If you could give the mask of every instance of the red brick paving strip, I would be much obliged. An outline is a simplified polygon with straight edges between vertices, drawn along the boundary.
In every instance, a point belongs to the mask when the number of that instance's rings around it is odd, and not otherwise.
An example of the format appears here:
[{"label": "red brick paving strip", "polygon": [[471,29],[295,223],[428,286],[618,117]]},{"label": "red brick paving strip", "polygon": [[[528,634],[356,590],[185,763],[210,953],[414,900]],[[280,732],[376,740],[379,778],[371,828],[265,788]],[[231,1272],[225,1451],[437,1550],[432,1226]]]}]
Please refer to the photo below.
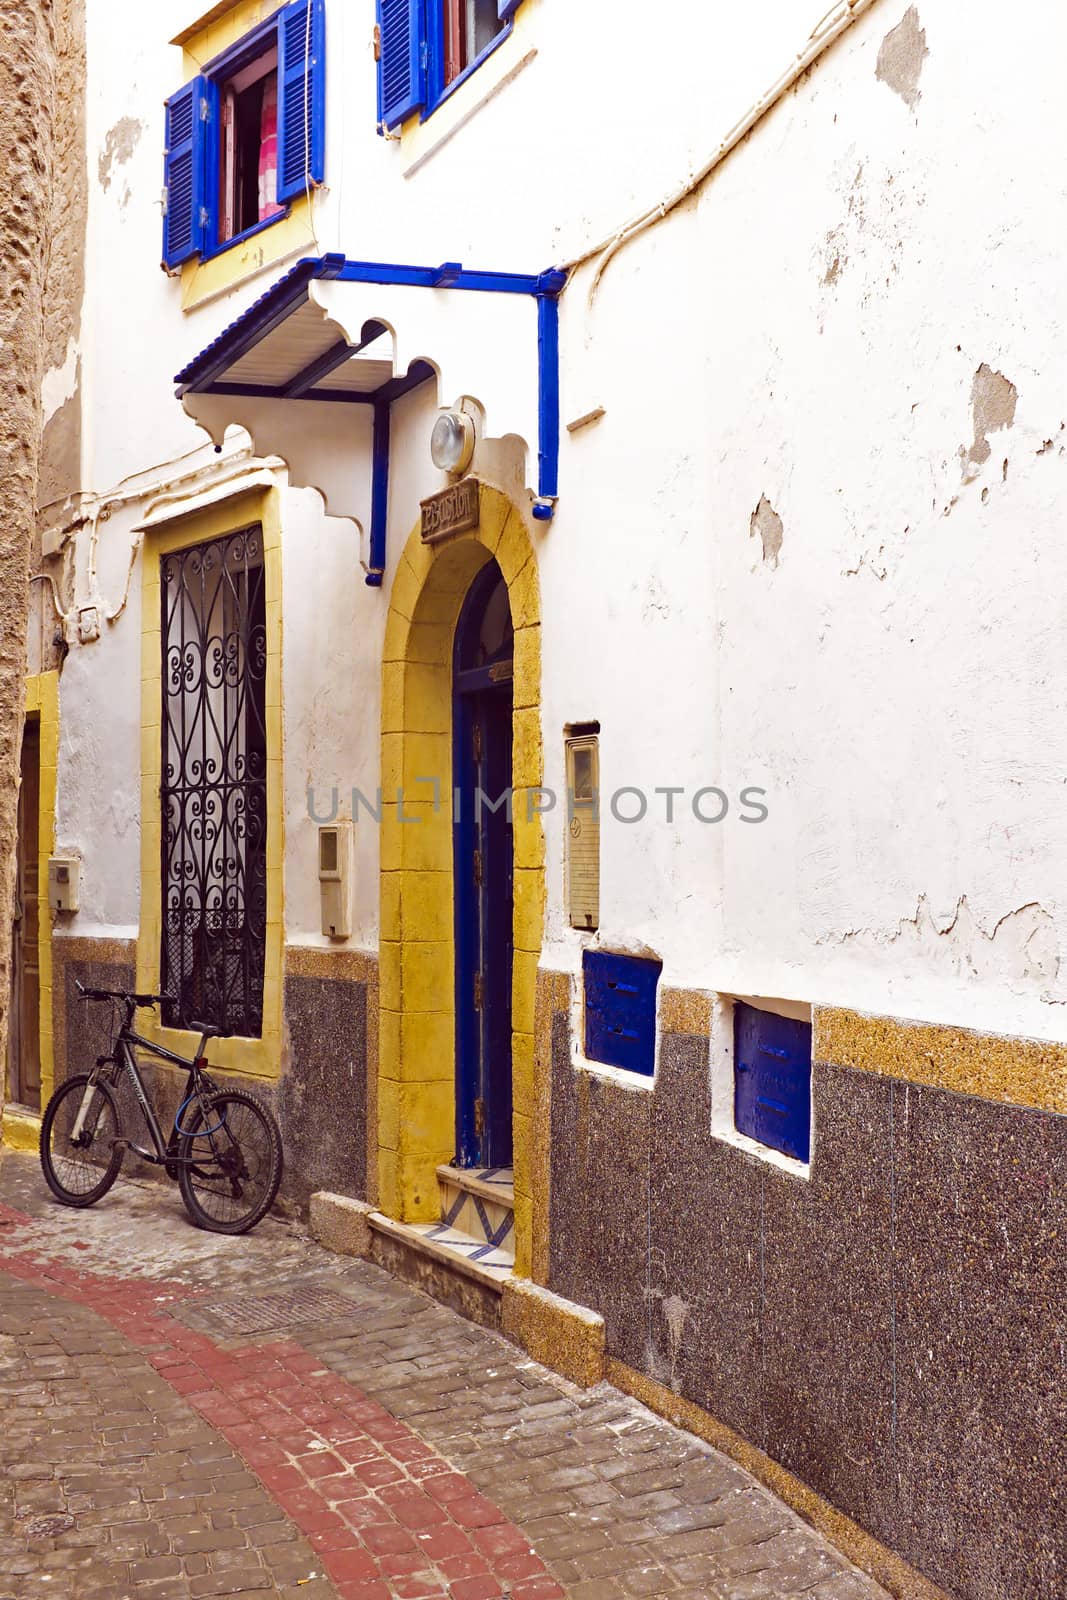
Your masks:
[{"label": "red brick paving strip", "polygon": [[[191,1297],[185,1286],[174,1282],[104,1278],[31,1253],[0,1252],[0,1270],[94,1309],[141,1351],[171,1387],[224,1436],[312,1545],[343,1600],[565,1600],[565,1594],[519,1530],[459,1472],[388,1411],[319,1363],[296,1342],[281,1340],[229,1350],[161,1314],[160,1306]],[[0,1205],[0,1223],[29,1224],[31,1219]]]}]

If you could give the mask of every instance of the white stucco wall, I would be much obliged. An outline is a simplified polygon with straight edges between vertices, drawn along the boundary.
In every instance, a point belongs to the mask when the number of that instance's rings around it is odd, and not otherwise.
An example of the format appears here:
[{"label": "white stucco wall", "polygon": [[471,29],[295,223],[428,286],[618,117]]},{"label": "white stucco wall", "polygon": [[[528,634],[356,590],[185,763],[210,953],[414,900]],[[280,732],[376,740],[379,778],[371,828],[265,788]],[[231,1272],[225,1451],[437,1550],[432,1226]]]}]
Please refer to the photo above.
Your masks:
[{"label": "white stucco wall", "polygon": [[[965,50],[950,0],[926,0],[916,8],[928,51],[903,95],[882,41],[906,16],[904,0],[879,0],[693,198],[618,256],[589,307],[590,268],[578,270],[562,300],[563,421],[604,406],[603,419],[563,439],[557,519],[534,533],[542,582],[546,784],[563,791],[563,724],[599,719],[604,792],[629,784],[649,792],[650,819],[630,827],[603,817],[602,940],[652,946],[673,983],[830,1003],[1054,1038],[1067,1038],[1067,976],[1061,975],[1067,857],[1060,817],[1067,750],[1063,640],[1067,558],[1057,537],[1067,485],[1061,245],[1067,202],[1047,163],[1067,129],[1059,76],[1067,23],[1050,0],[1009,18],[988,0],[970,8]],[[682,181],[796,53],[816,18],[784,0],[716,15],[695,0],[680,8],[692,31],[669,72],[647,70],[653,39],[644,10],[618,5],[606,31],[602,9],[527,0],[507,50],[517,75],[483,106],[477,74],[412,142],[375,136],[371,4],[329,1],[330,182],[315,211],[320,245],[357,257],[535,271],[579,254]],[[160,103],[181,69],[165,38],[194,16],[195,3],[141,8],[90,0],[90,225],[87,473],[99,493],[205,443],[172,396],[171,376],[282,271],[278,268],[183,316],[176,283],[159,273]],[[364,527],[327,517],[313,492],[288,494],[284,552],[287,927],[291,939],[319,939],[314,827],[306,815],[307,786],[376,789],[381,646],[389,579],[421,497],[439,482],[428,461],[429,395],[396,407],[386,589],[362,584],[369,503],[352,510]],[[127,613],[95,643],[74,647],[63,671],[59,838],[85,852],[83,930],[136,924],[137,582]],[[453,295],[403,327],[403,346],[435,361],[444,345],[488,338],[477,296]],[[485,367],[487,431],[505,434],[531,412],[532,348]],[[547,965],[578,964],[582,939],[563,925],[563,809],[548,816]],[[366,821],[359,826],[354,945],[373,949],[377,936],[377,839]],[[121,593],[137,504],[101,526],[100,588]],[[122,116],[145,129],[103,185],[98,159]],[[729,794],[732,812],[716,827],[693,819],[692,793],[713,784]],[[974,453],[976,374],[979,406],[1014,419]],[[767,789],[768,821],[742,823],[737,799],[748,785]],[[665,823],[664,786],[683,787],[676,826]],[[750,522],[763,501],[768,557]]]}]

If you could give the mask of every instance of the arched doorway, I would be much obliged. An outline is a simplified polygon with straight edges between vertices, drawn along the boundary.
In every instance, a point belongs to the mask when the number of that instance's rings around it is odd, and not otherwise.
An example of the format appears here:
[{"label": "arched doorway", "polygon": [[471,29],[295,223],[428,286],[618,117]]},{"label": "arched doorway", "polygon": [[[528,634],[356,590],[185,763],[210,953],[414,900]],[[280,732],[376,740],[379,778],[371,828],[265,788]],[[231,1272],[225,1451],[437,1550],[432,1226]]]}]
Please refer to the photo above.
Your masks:
[{"label": "arched doorway", "polygon": [[512,1033],[511,1008],[513,937],[512,720],[513,713],[514,633],[506,583],[496,561],[491,559],[473,581],[458,620],[453,655],[455,949],[456,953],[456,1164],[464,1168],[502,1168],[512,1164]]},{"label": "arched doorway", "polygon": [[[404,547],[390,589],[382,674],[382,820],[380,834],[381,930],[379,950],[379,1044],[372,1123],[377,1139],[377,1193],[370,1196],[387,1216],[403,1223],[424,1224],[440,1221],[439,1167],[457,1159],[457,849],[454,813],[457,708],[456,649],[461,617],[486,607],[473,638],[498,659],[482,661],[491,685],[505,682],[503,634],[491,641],[490,591],[503,579],[514,636],[509,775],[499,787],[513,785],[511,893],[501,900],[512,908],[509,1082],[513,1149],[516,1273],[529,1276],[534,1222],[548,1214],[544,1188],[547,1140],[543,1087],[535,1078],[534,1020],[545,898],[545,846],[539,795],[544,772],[540,700],[541,628],[538,564],[526,517],[502,492],[482,484],[477,527],[454,537],[426,543],[417,524]],[[500,618],[502,601],[496,598],[491,615]]]}]

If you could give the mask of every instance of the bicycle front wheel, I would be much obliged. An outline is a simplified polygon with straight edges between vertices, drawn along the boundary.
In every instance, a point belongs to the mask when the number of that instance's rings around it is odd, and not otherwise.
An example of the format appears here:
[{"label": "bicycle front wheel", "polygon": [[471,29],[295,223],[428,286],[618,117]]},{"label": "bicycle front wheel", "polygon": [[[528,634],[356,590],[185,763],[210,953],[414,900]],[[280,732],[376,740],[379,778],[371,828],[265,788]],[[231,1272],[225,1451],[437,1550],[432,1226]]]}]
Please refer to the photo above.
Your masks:
[{"label": "bicycle front wheel", "polygon": [[233,1236],[248,1231],[260,1221],[272,1205],[281,1182],[283,1163],[281,1136],[272,1114],[251,1093],[237,1089],[220,1091],[183,1112],[183,1130],[188,1129],[180,1143],[178,1180],[181,1197],[195,1224],[208,1230]]},{"label": "bicycle front wheel", "polygon": [[91,1206],[103,1197],[115,1182],[124,1158],[124,1145],[115,1142],[121,1138],[121,1125],[116,1101],[110,1087],[101,1081],[92,1086],[89,1073],[72,1075],[54,1092],[45,1111],[40,1134],[40,1157],[44,1175],[51,1191],[65,1205],[81,1208]]}]

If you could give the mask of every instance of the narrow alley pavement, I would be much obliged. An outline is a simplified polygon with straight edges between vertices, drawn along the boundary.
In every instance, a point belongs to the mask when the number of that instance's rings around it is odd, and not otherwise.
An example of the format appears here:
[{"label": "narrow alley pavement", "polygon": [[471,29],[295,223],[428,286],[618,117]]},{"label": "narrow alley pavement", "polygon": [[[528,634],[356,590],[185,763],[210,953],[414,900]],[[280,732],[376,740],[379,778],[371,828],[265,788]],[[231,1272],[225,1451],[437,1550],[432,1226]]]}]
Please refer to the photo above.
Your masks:
[{"label": "narrow alley pavement", "polygon": [[522,1352],[364,1262],[331,1256],[294,1227],[270,1218],[249,1238],[231,1240],[195,1231],[172,1188],[123,1180],[94,1211],[67,1211],[50,1200],[34,1156],[0,1153],[0,1600],[46,1595],[62,1600],[280,1595],[299,1600],[607,1600],[675,1595],[712,1600],[886,1600],[883,1592],[736,1465],[604,1384],[583,1392],[529,1360]]}]

